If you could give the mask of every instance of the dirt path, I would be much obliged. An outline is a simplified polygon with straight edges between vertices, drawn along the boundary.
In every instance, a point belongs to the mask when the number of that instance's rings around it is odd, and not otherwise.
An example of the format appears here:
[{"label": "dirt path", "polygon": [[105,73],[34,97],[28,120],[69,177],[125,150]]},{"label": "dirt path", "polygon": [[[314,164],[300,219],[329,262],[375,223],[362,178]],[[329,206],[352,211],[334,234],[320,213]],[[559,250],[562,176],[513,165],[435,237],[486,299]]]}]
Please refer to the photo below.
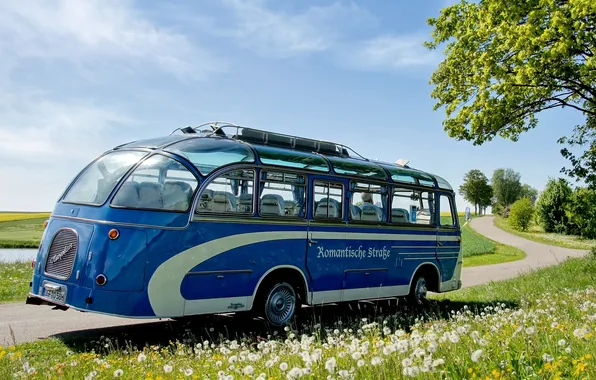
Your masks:
[{"label": "dirt path", "polygon": [[[159,321],[158,319],[130,319],[114,317],[90,313],[83,313],[71,310],[65,312],[51,309],[50,307],[39,307],[27,305],[22,303],[0,305],[0,345],[7,345],[37,340],[61,333],[118,326],[148,323]],[[503,231],[494,226],[492,217],[473,218],[470,225],[478,232],[498,242],[516,247],[526,252],[528,257],[518,261],[493,265],[464,268],[462,272],[462,280],[465,287],[472,286],[515,277],[522,271],[556,264],[571,256],[575,257],[585,254],[585,251],[554,247],[526,240]]]}]

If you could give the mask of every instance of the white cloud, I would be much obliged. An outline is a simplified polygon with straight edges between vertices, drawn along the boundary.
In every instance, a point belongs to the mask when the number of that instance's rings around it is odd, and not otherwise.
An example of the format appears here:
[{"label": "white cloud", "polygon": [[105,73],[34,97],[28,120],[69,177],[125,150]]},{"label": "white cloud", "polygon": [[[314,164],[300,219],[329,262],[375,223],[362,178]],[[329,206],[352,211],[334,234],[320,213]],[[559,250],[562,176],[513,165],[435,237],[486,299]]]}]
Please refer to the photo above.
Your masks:
[{"label": "white cloud", "polygon": [[370,25],[376,23],[373,17],[365,10],[354,4],[347,5],[336,3],[326,6],[311,7],[301,12],[291,14],[273,10],[262,0],[223,0],[223,4],[231,13],[234,18],[231,22],[227,19],[225,24],[233,26],[229,28],[220,27],[215,31],[218,35],[234,38],[243,46],[266,56],[287,57],[299,54],[318,52],[330,50],[348,28],[357,27],[361,22]]},{"label": "white cloud", "polygon": [[222,70],[221,62],[215,63],[213,57],[206,51],[198,47],[185,35],[159,28],[136,11],[127,0],[72,0],[36,1],[20,0],[0,2],[0,46],[4,57],[11,56],[15,59],[56,59],[69,61],[83,69],[108,65],[115,65],[137,69],[149,64],[180,78],[188,78],[199,79],[214,71]]},{"label": "white cloud", "polygon": [[441,59],[440,55],[435,51],[429,51],[422,44],[425,40],[425,36],[418,34],[411,34],[409,35],[389,35],[381,36],[355,44],[341,50],[340,56],[344,64],[356,69],[369,70],[392,70],[423,66],[429,66],[436,65]]}]

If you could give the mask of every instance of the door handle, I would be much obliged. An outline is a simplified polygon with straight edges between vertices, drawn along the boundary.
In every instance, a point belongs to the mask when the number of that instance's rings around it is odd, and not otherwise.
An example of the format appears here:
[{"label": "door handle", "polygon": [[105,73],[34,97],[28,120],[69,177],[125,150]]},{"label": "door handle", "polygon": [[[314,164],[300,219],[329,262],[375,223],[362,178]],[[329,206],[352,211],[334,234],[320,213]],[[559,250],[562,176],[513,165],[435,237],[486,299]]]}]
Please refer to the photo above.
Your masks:
[{"label": "door handle", "polygon": [[312,244],[317,244],[319,243],[315,240],[312,240],[312,239],[308,241]]},{"label": "door handle", "polygon": [[439,246],[443,246],[443,243],[441,241],[437,241],[437,245]]}]

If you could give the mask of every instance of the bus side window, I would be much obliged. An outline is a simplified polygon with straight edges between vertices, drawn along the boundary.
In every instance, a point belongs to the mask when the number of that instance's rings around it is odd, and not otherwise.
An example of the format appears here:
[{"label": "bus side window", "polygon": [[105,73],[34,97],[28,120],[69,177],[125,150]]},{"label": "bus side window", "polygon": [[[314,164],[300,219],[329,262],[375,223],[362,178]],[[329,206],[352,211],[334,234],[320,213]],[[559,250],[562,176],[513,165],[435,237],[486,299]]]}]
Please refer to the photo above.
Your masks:
[{"label": "bus side window", "polygon": [[202,192],[199,197],[198,204],[195,211],[197,213],[236,213],[252,215],[254,208],[253,202],[254,184],[254,170],[231,170],[212,180]]},{"label": "bus side window", "polygon": [[306,178],[304,175],[278,172],[262,171],[261,173],[259,205],[259,213],[262,216],[275,217],[304,217],[305,213]]},{"label": "bus side window", "polygon": [[453,212],[453,205],[450,197],[443,193],[440,197],[440,226],[443,227],[451,227],[451,228],[455,227],[455,220]]},{"label": "bus side window", "polygon": [[381,185],[362,183],[351,182],[350,186],[352,191],[349,208],[350,212],[349,217],[351,221],[378,222],[384,222],[388,219],[386,218],[387,202],[387,194],[386,187]]},{"label": "bus side window", "polygon": [[393,194],[391,214],[391,219],[392,223],[408,223],[424,225],[434,225],[435,214],[434,197],[434,193],[426,191],[395,187]]},{"label": "bus side window", "polygon": [[343,219],[343,187],[341,184],[321,181],[315,181],[313,186],[314,190],[313,203],[314,201],[313,210],[313,215],[315,219]]}]

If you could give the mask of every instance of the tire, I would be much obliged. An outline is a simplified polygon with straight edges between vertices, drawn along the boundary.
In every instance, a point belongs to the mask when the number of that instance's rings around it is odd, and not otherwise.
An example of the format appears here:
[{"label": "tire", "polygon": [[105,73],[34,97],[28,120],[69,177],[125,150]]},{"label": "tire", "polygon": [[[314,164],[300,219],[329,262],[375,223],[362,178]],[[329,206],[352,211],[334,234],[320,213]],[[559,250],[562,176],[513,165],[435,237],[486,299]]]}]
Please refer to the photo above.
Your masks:
[{"label": "tire", "polygon": [[267,323],[279,327],[287,325],[294,317],[297,311],[300,307],[300,302],[297,295],[295,287],[286,282],[277,282],[263,289],[264,291],[259,298],[255,311],[259,316],[264,318]]},{"label": "tire", "polygon": [[426,297],[427,293],[427,286],[426,288],[427,281],[426,277],[422,274],[417,274],[414,279],[411,286],[410,292],[407,298],[408,302],[409,303],[415,306],[422,306],[426,305],[427,301]]}]

